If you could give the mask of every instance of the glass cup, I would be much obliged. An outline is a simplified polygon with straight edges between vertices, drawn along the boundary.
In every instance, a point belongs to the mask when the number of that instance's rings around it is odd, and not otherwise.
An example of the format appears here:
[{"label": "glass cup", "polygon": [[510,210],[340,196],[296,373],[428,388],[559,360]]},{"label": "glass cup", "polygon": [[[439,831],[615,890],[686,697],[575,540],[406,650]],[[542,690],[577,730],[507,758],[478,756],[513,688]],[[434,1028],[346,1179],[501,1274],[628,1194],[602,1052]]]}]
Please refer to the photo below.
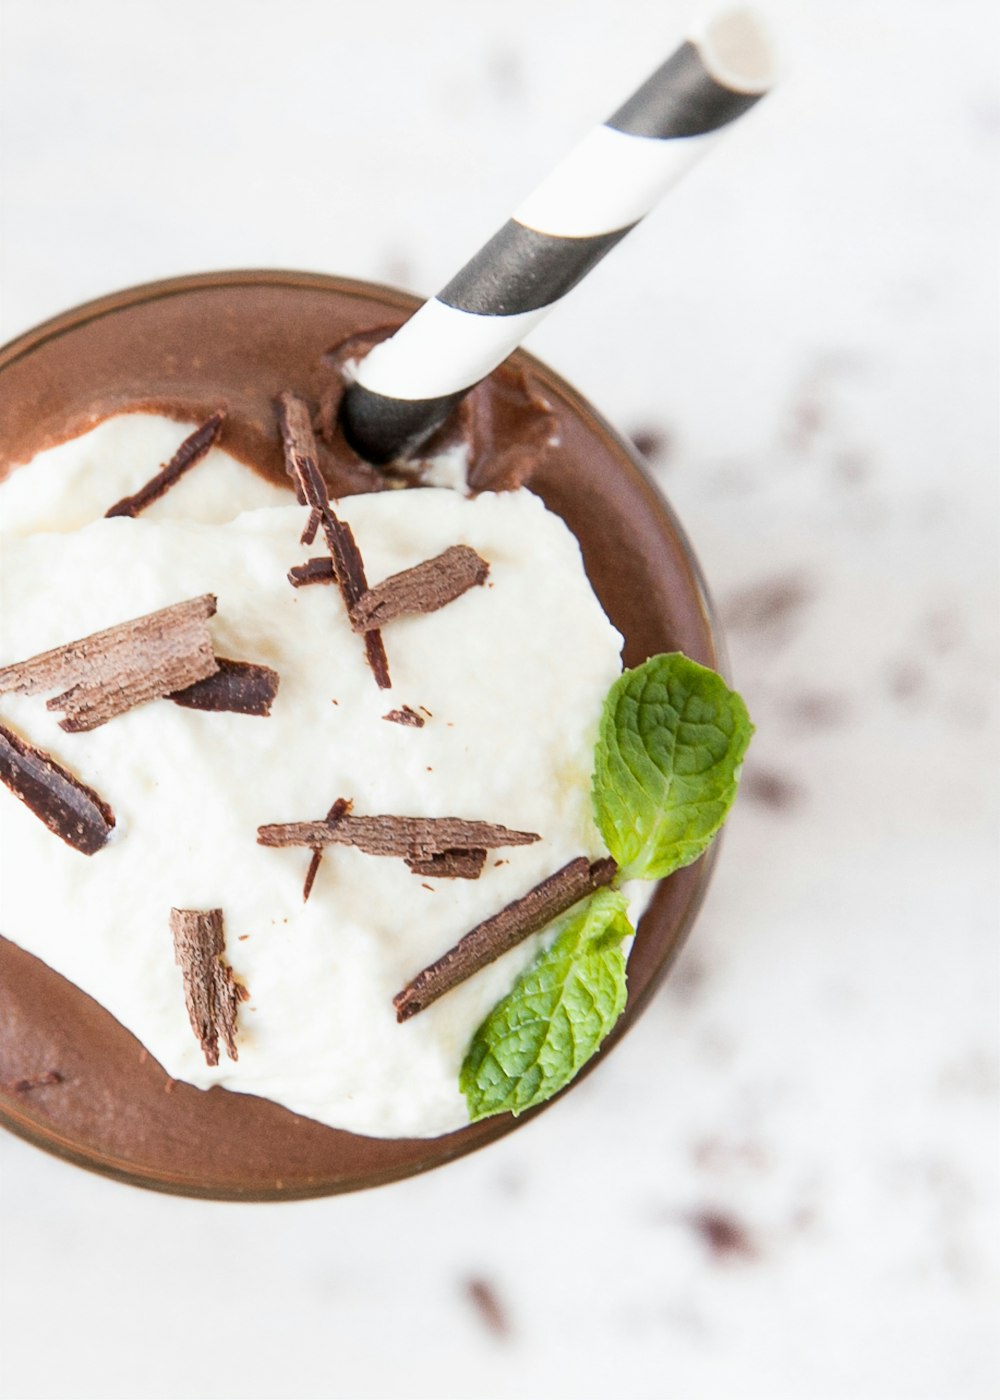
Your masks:
[{"label": "glass cup", "polygon": [[[496,1140],[541,1112],[493,1117],[435,1139],[375,1139],[335,1130],[263,1099],[214,1087],[207,1092],[170,1079],[133,1036],[92,999],[7,938],[0,942],[0,1123],[39,1147],[109,1176],[153,1189],[207,1198],[254,1200],[294,1199],[365,1188],[423,1172]],[[324,351],[359,330],[401,322],[420,304],[403,292],[364,282],[317,274],[256,271],[185,276],[125,290],[66,312],[0,348],[0,455],[22,461],[45,446],[85,429],[111,413],[142,408],[181,411],[191,420],[226,401],[230,410],[222,443],[286,485],[273,398],[288,388],[315,399],[331,379]],[[513,358],[557,414],[561,439],[530,486],[566,522],[581,544],[586,570],[606,613],[625,638],[624,664],[631,667],[657,652],[680,650],[705,665],[724,670],[721,641],[696,559],[670,507],[650,481],[636,452],[562,378],[521,350]],[[588,1071],[613,1049],[651,999],[693,923],[714,864],[715,849],[660,883],[642,920],[628,966],[628,1007]],[[52,1069],[60,1080],[25,1091],[18,1083]]]}]

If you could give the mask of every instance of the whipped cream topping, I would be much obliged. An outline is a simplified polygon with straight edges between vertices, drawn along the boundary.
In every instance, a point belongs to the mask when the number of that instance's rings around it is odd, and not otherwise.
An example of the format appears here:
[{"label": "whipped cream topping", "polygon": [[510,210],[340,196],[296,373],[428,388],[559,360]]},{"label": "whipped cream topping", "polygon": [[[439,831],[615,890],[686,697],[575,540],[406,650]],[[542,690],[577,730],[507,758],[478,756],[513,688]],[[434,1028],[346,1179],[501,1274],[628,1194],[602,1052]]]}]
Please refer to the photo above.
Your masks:
[{"label": "whipped cream topping", "polygon": [[[590,813],[589,784],[597,725],[605,693],[620,671],[620,640],[591,591],[573,535],[530,491],[478,495],[433,489],[350,497],[337,506],[356,534],[371,585],[456,543],[469,544],[491,563],[489,581],[432,615],[399,619],[383,630],[394,688],[379,692],[333,586],[290,587],[286,570],[312,552],[298,544],[305,515],[289,496],[217,448],[138,519],[101,519],[105,507],[143,482],[175,449],[190,428],[154,415],[129,413],[41,454],[0,485],[2,665],[183,599],[213,591],[219,608],[210,625],[217,654],[270,665],[282,678],[270,718],[192,711],[163,700],[147,703],[87,734],[65,734],[40,697],[0,696],[2,721],[99,792],[118,818],[112,843],[90,858],[61,843],[6,788],[0,787],[0,930],[90,994],[131,1030],[173,1078],[266,1097],[329,1125],[372,1136],[435,1136],[468,1121],[457,1075],[472,1034],[546,939],[536,935],[402,1026],[395,1021],[392,995],[472,927],[575,856],[606,854]],[[403,861],[329,847],[308,904],[301,897],[309,851],[258,847],[256,828],[265,823],[320,819],[337,796],[352,798],[357,813],[478,818],[541,834],[537,844],[492,852],[479,880],[428,879],[411,874]],[[223,909],[227,959],[251,995],[239,1009],[238,1060],[207,1067],[188,1020],[169,927],[170,908]],[[423,728],[400,727],[382,717],[405,704],[427,716]]]}]

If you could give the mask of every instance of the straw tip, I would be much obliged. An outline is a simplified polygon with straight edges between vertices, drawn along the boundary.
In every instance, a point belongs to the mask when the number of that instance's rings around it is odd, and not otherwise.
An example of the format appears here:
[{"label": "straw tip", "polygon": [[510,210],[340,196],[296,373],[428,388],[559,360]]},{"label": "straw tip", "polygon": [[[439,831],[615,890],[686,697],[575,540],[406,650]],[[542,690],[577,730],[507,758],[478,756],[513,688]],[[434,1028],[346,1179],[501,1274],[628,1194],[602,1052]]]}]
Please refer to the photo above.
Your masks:
[{"label": "straw tip", "polygon": [[763,94],[773,86],[777,73],[777,57],[769,29],[758,11],[750,7],[738,7],[723,11],[705,19],[690,37],[698,48],[707,69],[716,80],[735,91],[750,94]]}]

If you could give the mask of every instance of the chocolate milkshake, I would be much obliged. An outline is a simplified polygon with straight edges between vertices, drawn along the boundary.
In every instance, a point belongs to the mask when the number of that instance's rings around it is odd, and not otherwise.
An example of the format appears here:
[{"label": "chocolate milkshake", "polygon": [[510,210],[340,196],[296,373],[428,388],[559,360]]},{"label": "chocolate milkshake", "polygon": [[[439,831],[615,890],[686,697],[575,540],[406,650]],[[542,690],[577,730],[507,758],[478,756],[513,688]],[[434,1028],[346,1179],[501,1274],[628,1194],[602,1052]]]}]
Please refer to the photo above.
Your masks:
[{"label": "chocolate milkshake", "polygon": [[[624,639],[623,660],[630,667],[657,653],[680,651],[706,666],[718,666],[717,645],[697,568],[676,523],[621,440],[556,376],[520,352],[478,388],[428,451],[432,487],[461,468],[474,494],[457,493],[445,529],[430,509],[439,491],[406,489],[429,479],[420,465],[387,477],[356,457],[336,428],[345,363],[414,308],[410,298],[380,288],[317,276],[260,273],[186,278],[121,294],[69,313],[0,351],[1,458],[13,486],[23,465],[100,425],[137,423],[148,415],[185,425],[212,424],[212,447],[252,474],[238,522],[218,496],[195,525],[175,525],[170,558],[191,560],[200,541],[212,553],[222,622],[227,579],[239,575],[240,550],[224,558],[223,538],[263,551],[264,515],[293,497],[279,401],[308,405],[317,469],[361,543],[374,580],[410,558],[402,543],[410,533],[444,546],[457,536],[493,570],[440,613],[441,667],[459,644],[448,639],[492,624],[480,605],[505,597],[504,536],[538,528],[538,550],[560,551],[559,526],[528,500],[523,515],[486,520],[490,511],[511,511],[523,485],[573,532],[602,611]],[[419,1119],[419,1136],[399,1132],[412,1118],[390,1115],[387,1126],[346,1131],[314,1118],[305,1094],[294,1111],[243,1086],[201,1088],[170,1075],[114,1015],[18,942],[13,926],[0,944],[0,1111],[7,1126],[75,1161],[147,1186],[208,1196],[253,1199],[302,1196],[373,1185],[437,1165],[511,1129],[508,1114],[439,1133],[433,1116]],[[416,681],[432,623],[413,621],[413,669],[403,640],[386,647],[398,677],[381,697],[358,644],[359,702],[344,688],[327,699],[347,712],[377,703],[397,776],[417,752],[402,741],[427,744],[424,785],[431,793],[456,746],[446,731],[448,699],[430,705]],[[620,1037],[666,970],[696,911],[708,874],[708,857],[673,874],[656,889],[628,963],[629,1006],[606,1045]],[[535,860],[526,837],[541,838],[515,810],[529,775],[510,785],[510,810],[485,812],[517,849],[490,848],[491,877],[504,902],[514,887],[502,865]],[[32,480],[18,507],[26,535],[45,529],[70,532],[93,516],[80,493],[47,496]],[[458,920],[461,879],[445,880],[434,863],[415,871],[400,876],[427,890],[428,909],[451,899]],[[296,851],[251,846],[238,860],[273,862],[276,881],[292,870]],[[260,813],[261,832],[323,814],[307,808]],[[301,615],[326,605],[330,589],[287,590]],[[262,971],[246,982],[246,1026],[265,990]],[[359,791],[327,797],[357,804],[340,822],[362,821]],[[269,722],[263,708],[245,721],[261,744]],[[326,852],[318,878],[333,888],[340,868]],[[208,902],[194,890],[175,895],[178,907]],[[270,658],[259,651],[239,662],[267,669]],[[227,918],[227,936],[237,948],[243,925]],[[100,466],[87,472],[87,490],[100,491]],[[585,633],[606,649],[597,618]],[[194,471],[230,471],[221,457]],[[107,505],[119,505],[109,464]],[[553,653],[550,668],[557,681],[564,659]],[[299,863],[313,870],[307,841]],[[597,658],[591,684],[606,674]],[[115,456],[107,440],[94,450]],[[536,606],[546,607],[542,578]]]}]

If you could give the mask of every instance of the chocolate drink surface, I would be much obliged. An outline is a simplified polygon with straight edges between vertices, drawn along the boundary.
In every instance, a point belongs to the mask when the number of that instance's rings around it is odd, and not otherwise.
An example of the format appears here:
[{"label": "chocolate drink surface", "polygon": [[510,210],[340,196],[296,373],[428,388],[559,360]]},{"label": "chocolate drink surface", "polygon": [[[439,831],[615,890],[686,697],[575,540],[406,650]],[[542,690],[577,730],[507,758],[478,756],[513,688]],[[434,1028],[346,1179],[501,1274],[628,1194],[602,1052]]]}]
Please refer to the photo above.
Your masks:
[{"label": "chocolate drink surface", "polygon": [[[512,1120],[495,1118],[434,1139],[377,1139],[338,1131],[253,1096],[170,1083],[162,1069],[107,1012],[39,961],[7,941],[0,950],[2,1103],[9,1126],[77,1160],[152,1186],[209,1195],[253,1197],[312,1194],[378,1183],[443,1161],[507,1131]],[[287,484],[274,402],[286,390],[320,406],[336,378],[325,353],[350,335],[401,320],[412,304],[397,294],[326,278],[271,274],[232,274],[140,288],[69,315],[9,346],[0,359],[0,388],[7,463],[16,463],[116,412],[146,408],[197,423],[226,406],[219,444],[285,489]],[[582,547],[588,576],[610,620],[624,636],[626,665],[658,652],[679,650],[708,665],[718,664],[712,631],[696,570],[679,530],[618,439],[559,380],[522,355],[529,388],[551,405],[559,444],[537,455],[529,485],[570,528]],[[615,1034],[619,1035],[665,969],[693,914],[707,874],[705,861],[672,875],[656,894],[629,962],[630,1008]],[[322,466],[339,494],[370,489],[363,464],[341,463],[321,439]],[[502,377],[482,391],[485,418],[496,424],[509,398]],[[398,702],[388,691],[385,710]]]}]

